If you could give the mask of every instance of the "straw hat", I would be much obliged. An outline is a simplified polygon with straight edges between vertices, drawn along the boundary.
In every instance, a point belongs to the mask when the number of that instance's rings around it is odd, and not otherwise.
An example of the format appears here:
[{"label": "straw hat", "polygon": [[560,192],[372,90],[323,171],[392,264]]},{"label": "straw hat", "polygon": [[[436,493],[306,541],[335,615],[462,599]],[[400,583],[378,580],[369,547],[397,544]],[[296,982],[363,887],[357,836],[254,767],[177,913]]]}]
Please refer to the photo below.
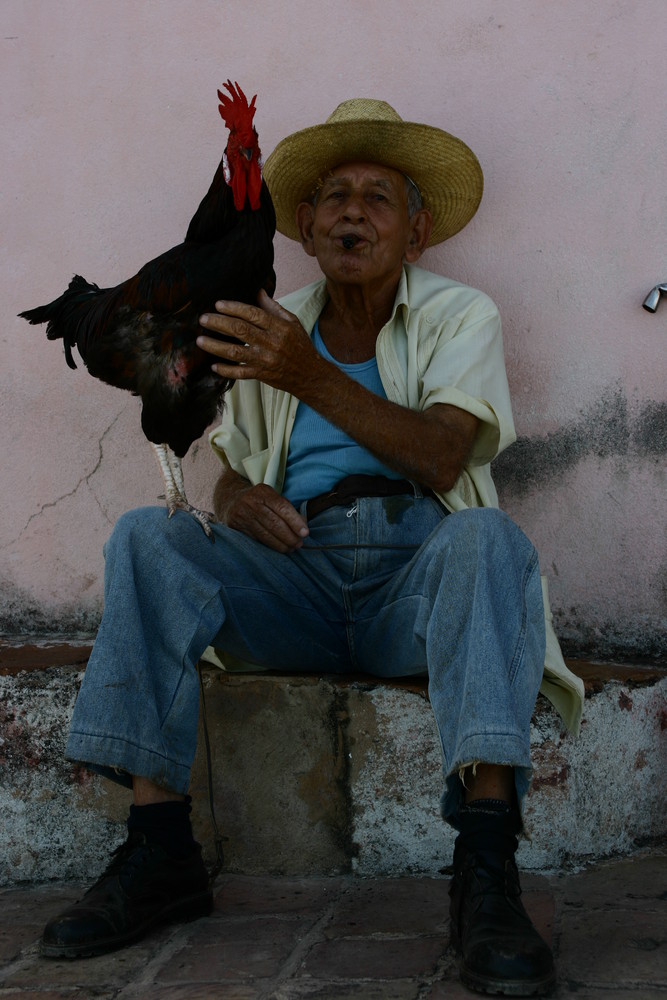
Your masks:
[{"label": "straw hat", "polygon": [[324,123],[299,131],[281,141],[266,161],[263,173],[275,204],[278,230],[291,239],[301,240],[295,219],[297,204],[310,199],[329,171],[345,162],[376,162],[407,174],[419,188],[424,205],[432,214],[434,223],[429,245],[434,245],[451,237],[468,223],[478,209],[483,189],[483,174],[476,156],[463,141],[436,127],[403,121],[394,109],[384,101],[358,98],[341,103]]}]

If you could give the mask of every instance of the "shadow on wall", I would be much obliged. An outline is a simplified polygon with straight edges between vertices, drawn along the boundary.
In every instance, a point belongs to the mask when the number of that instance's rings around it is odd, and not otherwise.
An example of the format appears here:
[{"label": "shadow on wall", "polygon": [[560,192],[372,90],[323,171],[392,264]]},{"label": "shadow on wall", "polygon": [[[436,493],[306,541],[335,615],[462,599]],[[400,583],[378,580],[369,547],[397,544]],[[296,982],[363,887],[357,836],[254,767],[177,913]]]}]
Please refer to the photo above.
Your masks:
[{"label": "shadow on wall", "polygon": [[30,593],[7,581],[0,581],[0,636],[11,639],[18,637],[40,636],[67,641],[91,639],[96,635],[102,615],[102,599],[90,603],[78,602],[59,606],[56,610],[40,605]]},{"label": "shadow on wall", "polygon": [[[653,466],[659,478],[664,474],[664,457],[667,452],[667,403],[648,400],[631,407],[622,388],[614,386],[567,425],[543,437],[520,438],[493,463],[493,474],[499,493],[501,506],[516,517],[513,509],[523,501],[559,491],[565,474],[587,459],[623,459],[624,474],[633,466],[643,476],[648,466]],[[565,655],[573,658],[636,663],[667,664],[667,632],[663,615],[637,613],[636,608],[605,615],[603,609],[591,604],[560,608],[552,601],[555,629]],[[661,593],[667,600],[667,566],[663,563],[652,581],[642,580],[659,602]],[[665,546],[659,523],[655,526],[653,560]],[[602,505],[603,497],[592,494],[581,498],[585,505]],[[648,498],[652,507],[660,510],[658,495]],[[630,573],[642,574],[647,571],[640,565],[629,569]],[[611,533],[607,543],[614,544]]]},{"label": "shadow on wall", "polygon": [[493,463],[493,475],[499,492],[505,500],[523,496],[548,484],[589,455],[601,458],[634,454],[639,457],[664,456],[667,452],[667,402],[646,401],[635,415],[631,415],[627,399],[622,389],[618,387],[611,390],[588,408],[572,423],[544,437],[532,438],[520,438]]}]

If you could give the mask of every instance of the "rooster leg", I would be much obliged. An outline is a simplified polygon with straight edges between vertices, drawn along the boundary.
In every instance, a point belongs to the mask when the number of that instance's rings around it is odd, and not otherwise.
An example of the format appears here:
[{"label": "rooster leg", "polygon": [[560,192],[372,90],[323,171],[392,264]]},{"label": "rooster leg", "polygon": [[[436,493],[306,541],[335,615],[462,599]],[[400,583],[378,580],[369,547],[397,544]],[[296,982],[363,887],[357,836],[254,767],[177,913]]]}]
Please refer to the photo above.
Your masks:
[{"label": "rooster leg", "polygon": [[182,468],[182,460],[167,446],[165,446],[167,456],[172,474],[174,484],[179,494],[185,499],[185,491],[184,478]]},{"label": "rooster leg", "polygon": [[152,444],[165,484],[165,497],[169,518],[178,510],[185,511],[195,518],[201,526],[208,537],[214,539],[209,523],[216,520],[212,513],[198,509],[189,503],[185,494],[181,460],[167,445]]}]

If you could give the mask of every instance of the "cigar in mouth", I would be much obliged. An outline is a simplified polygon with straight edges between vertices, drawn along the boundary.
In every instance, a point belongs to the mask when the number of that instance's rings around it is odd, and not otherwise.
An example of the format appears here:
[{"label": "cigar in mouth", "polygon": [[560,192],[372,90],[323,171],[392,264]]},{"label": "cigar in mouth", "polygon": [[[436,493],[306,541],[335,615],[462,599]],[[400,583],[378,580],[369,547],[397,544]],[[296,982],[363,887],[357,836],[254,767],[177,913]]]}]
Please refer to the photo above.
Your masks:
[{"label": "cigar in mouth", "polygon": [[361,240],[356,236],[351,234],[347,234],[342,239],[342,244],[345,250],[349,250],[353,249],[357,244]]}]

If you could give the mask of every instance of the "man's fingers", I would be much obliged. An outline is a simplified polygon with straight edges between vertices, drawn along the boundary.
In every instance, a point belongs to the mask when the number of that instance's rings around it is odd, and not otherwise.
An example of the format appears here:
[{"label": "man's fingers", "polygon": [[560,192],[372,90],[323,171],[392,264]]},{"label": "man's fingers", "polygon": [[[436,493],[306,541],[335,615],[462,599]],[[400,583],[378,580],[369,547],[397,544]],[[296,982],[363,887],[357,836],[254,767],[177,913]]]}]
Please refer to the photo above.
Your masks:
[{"label": "man's fingers", "polygon": [[243,343],[247,341],[248,335],[253,329],[257,329],[256,325],[250,324],[244,320],[227,316],[222,314],[204,314],[199,317],[199,324],[204,328],[211,331],[231,337]]},{"label": "man's fingers", "polygon": [[300,545],[300,541],[284,540],[262,525],[259,522],[255,521],[245,526],[240,526],[235,529],[247,535],[256,541],[275,551],[285,554],[295,550]]},{"label": "man's fingers", "polygon": [[206,314],[200,317],[201,326],[229,333],[241,340],[248,324],[259,329],[270,329],[274,320],[278,319],[286,323],[293,323],[297,318],[281,306],[262,289],[258,297],[258,305],[226,300],[218,300],[215,305],[217,312],[213,314]]},{"label": "man's fingers", "polygon": [[230,526],[247,534],[266,545],[278,551],[285,552],[292,551],[301,546],[303,539],[309,532],[305,521],[291,504],[268,486],[259,485],[239,496],[239,503],[234,505],[227,522]]},{"label": "man's fingers", "polygon": [[258,294],[257,305],[227,300],[220,300],[215,303],[216,310],[219,314],[244,320],[260,327],[267,325],[268,317],[276,317],[289,322],[294,320],[295,316],[284,308],[262,288]]},{"label": "man's fingers", "polygon": [[287,545],[293,547],[300,543],[309,532],[306,524],[294,507],[282,498],[277,497],[280,503],[266,505],[256,512],[256,518],[258,523],[275,537]]},{"label": "man's fingers", "polygon": [[240,320],[245,323],[249,323],[254,326],[265,327],[270,321],[266,311],[258,305],[243,303],[234,301],[220,300],[215,303],[215,307],[219,316],[227,317],[230,320]]},{"label": "man's fingers", "polygon": [[240,362],[247,356],[248,349],[245,343],[236,343],[227,341],[223,341],[217,338],[201,335],[197,337],[197,345],[206,352],[225,359]]}]

